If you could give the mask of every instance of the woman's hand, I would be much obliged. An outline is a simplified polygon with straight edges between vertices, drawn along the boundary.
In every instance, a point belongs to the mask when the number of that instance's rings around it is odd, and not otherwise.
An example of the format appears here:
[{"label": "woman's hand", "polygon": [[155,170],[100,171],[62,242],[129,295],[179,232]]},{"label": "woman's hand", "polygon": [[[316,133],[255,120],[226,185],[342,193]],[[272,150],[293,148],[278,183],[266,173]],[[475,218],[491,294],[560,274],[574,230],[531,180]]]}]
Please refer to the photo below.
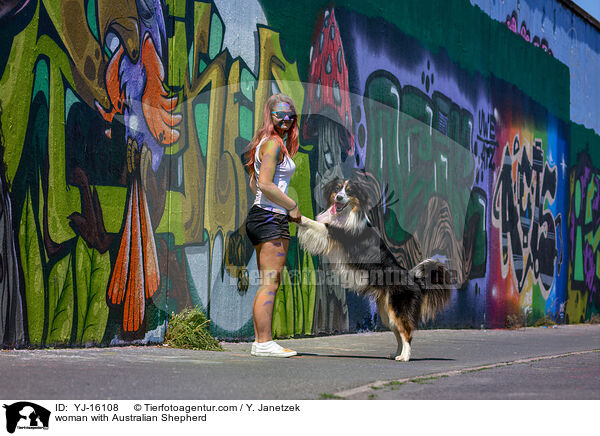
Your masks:
[{"label": "woman's hand", "polygon": [[296,203],[296,205],[292,210],[288,210],[289,221],[295,222],[296,223],[300,223],[301,221],[302,215],[300,212],[298,205]]}]

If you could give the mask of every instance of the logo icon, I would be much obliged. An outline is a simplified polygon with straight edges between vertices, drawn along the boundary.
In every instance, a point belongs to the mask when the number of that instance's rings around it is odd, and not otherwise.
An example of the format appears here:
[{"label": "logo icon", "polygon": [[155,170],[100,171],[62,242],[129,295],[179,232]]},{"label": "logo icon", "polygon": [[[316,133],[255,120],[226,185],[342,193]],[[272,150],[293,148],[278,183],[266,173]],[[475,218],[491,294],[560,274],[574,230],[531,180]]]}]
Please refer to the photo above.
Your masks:
[{"label": "logo icon", "polygon": [[6,426],[8,433],[14,433],[16,428],[23,429],[48,429],[50,416],[51,412],[43,407],[31,402],[18,402],[10,405],[2,405],[6,410],[6,416],[7,422]]}]

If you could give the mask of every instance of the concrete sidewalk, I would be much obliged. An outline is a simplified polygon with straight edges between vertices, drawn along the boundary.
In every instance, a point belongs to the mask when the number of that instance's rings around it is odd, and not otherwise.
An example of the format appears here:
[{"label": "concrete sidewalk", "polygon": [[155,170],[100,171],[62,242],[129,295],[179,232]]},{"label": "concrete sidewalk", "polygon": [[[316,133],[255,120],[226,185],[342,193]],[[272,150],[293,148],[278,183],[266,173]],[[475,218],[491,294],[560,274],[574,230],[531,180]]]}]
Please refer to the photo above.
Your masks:
[{"label": "concrete sidewalk", "polygon": [[[383,398],[440,398],[443,391],[446,398],[490,398],[514,376],[515,390],[522,386],[523,396],[515,396],[512,390],[499,398],[565,398],[600,399],[600,325],[567,325],[547,328],[528,328],[516,330],[418,330],[413,339],[413,357],[409,363],[397,362],[386,357],[396,348],[392,332],[369,333],[277,341],[300,352],[297,357],[287,359],[250,357],[250,343],[224,343],[225,352],[191,351],[161,346],[81,349],[13,350],[0,352],[0,371],[3,376],[2,399],[76,400],[81,399],[214,399],[314,399],[339,397],[352,399]],[[540,380],[548,390],[536,396],[526,395],[536,384],[532,371],[540,375],[553,370],[550,380]],[[430,390],[428,394],[422,390],[417,394],[413,388],[418,385]],[[522,377],[534,384],[526,388]],[[578,378],[570,377],[575,370]],[[430,377],[425,381],[419,377]]]}]

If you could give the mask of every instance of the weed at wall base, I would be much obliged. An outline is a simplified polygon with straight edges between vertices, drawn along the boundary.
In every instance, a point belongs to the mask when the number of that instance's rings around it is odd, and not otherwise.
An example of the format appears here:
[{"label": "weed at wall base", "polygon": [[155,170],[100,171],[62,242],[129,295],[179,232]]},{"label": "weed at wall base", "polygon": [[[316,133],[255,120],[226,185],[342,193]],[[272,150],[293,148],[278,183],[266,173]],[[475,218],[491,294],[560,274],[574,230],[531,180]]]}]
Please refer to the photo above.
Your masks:
[{"label": "weed at wall base", "polygon": [[177,314],[173,313],[169,319],[168,329],[165,338],[165,343],[176,348],[200,350],[223,351],[223,349],[217,340],[211,336],[207,329],[209,322],[204,313],[197,307],[193,308],[188,308]]}]

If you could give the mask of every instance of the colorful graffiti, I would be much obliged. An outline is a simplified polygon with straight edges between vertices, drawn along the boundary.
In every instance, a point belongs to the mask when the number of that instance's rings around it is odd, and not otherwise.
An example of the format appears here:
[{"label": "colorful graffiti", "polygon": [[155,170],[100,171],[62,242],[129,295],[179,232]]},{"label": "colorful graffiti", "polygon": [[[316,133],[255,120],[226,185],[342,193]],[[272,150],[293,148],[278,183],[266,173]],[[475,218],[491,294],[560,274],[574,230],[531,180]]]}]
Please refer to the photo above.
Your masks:
[{"label": "colorful graffiti", "polygon": [[[323,194],[323,187],[330,181],[337,177],[342,178],[347,175],[353,166],[353,162],[350,158],[354,153],[354,136],[352,130],[352,118],[349,89],[348,70],[340,33],[333,9],[327,9],[317,21],[315,25],[315,38],[311,46],[309,56],[310,64],[307,81],[303,126],[303,137],[316,143],[311,158],[311,165],[314,169],[312,180],[312,196],[314,208],[322,211],[326,206]],[[312,329],[316,332],[346,331],[349,327],[348,310],[346,300],[346,290],[339,285],[323,282],[317,286],[315,309],[315,321]],[[326,259],[319,259],[319,268],[330,271]]]},{"label": "colorful graffiti", "polygon": [[497,1],[481,0],[469,0],[471,4],[480,8],[487,16],[505,26],[515,33],[529,38],[530,43],[537,42],[544,48],[543,42],[547,41],[544,50],[568,67],[570,80],[570,113],[569,118],[572,122],[594,130],[596,134],[600,134],[600,89],[597,85],[597,78],[600,73],[600,60],[595,55],[599,38],[597,26],[583,19],[568,3],[554,0]]},{"label": "colorful graffiti", "polygon": [[503,279],[507,276],[511,270],[514,282],[519,292],[522,292],[528,273],[533,273],[535,283],[540,285],[542,293],[546,297],[553,284],[555,271],[559,276],[562,258],[561,224],[562,220],[561,213],[554,217],[547,204],[552,205],[555,200],[557,184],[557,174],[556,167],[550,168],[544,161],[544,154],[541,141],[536,139],[532,145],[516,134],[511,144],[507,143],[502,152],[501,166],[494,189],[492,223],[500,230],[501,262]]},{"label": "colorful graffiti", "polygon": [[570,185],[572,194],[569,211],[569,238],[571,242],[569,252],[569,306],[567,310],[568,321],[579,322],[589,318],[591,313],[600,312],[600,173],[592,164],[589,154],[583,152],[580,157],[578,165],[571,170]]},{"label": "colorful graffiti", "polygon": [[[481,161],[475,135],[476,124],[473,114],[490,105],[485,99],[485,82],[481,76],[474,78],[471,90],[447,95],[443,90],[456,89],[464,73],[442,53],[432,54],[417,41],[382,21],[375,23],[349,11],[338,10],[336,14],[343,38],[350,80],[356,92],[350,94],[356,143],[353,164],[374,174],[385,187],[387,201],[384,205],[384,234],[392,251],[404,266],[412,265],[424,256],[432,256],[445,261],[454,272],[459,283],[466,284],[469,279],[484,278],[487,258],[486,243],[487,197],[482,189],[485,185],[480,167]],[[477,325],[477,307],[483,305],[479,291],[483,284],[473,280],[453,303],[445,322],[451,323],[458,319],[472,318],[467,322]],[[370,26],[377,26],[382,32],[369,32]],[[411,56],[396,56],[399,49]],[[375,52],[368,47],[379,47]]]},{"label": "colorful graffiti", "polygon": [[[148,128],[163,114],[146,110],[159,106],[148,100],[164,98],[161,39],[164,35],[164,21],[157,4],[127,2],[117,9],[109,2],[87,3],[87,9],[79,2],[28,2],[11,22],[24,25],[22,31],[14,35],[8,61],[17,76],[5,73],[0,86],[12,108],[6,118],[13,121],[17,111],[30,112],[27,121],[13,126],[5,160],[14,203],[13,207],[23,285],[21,313],[27,327],[22,343],[30,345],[76,345],[109,342],[121,336],[127,340],[160,340],[165,318],[146,306],[159,284],[158,267],[150,217],[140,174],[140,153],[146,155],[151,148],[157,156],[161,133]],[[15,76],[28,78],[18,84],[14,84]],[[121,118],[118,126],[110,124],[115,116]],[[145,19],[133,20],[139,10]],[[111,258],[119,244],[118,258]],[[58,36],[51,28],[62,28]]]},{"label": "colorful graffiti", "polygon": [[[197,304],[211,315],[213,331],[226,337],[247,336],[251,325],[251,301],[256,288],[247,277],[257,267],[252,248],[242,232],[249,191],[240,156],[256,128],[254,114],[272,92],[286,92],[302,104],[303,93],[295,67],[283,54],[276,32],[257,23],[254,28],[259,38],[255,53],[243,55],[258,61],[251,71],[243,58],[232,59],[223,43],[226,27],[214,2],[201,2],[166,2],[139,0],[116,5],[109,1],[31,2],[18,11],[11,10],[22,30],[13,34],[0,87],[9,110],[2,114],[9,127],[5,150],[7,187],[12,186],[6,204],[13,213],[14,226],[8,213],[3,215],[7,249],[15,228],[21,277],[7,252],[2,307],[4,343],[18,345],[76,345],[100,343],[161,342],[168,312]],[[275,330],[279,335],[306,334],[312,332],[312,284],[287,277],[276,303]],[[313,269],[313,261],[294,245],[288,260],[290,270]],[[308,163],[298,156],[299,176],[292,181],[292,191],[301,199],[306,189]],[[30,114],[27,124],[13,122],[19,109]],[[26,82],[14,83],[19,74],[28,77]],[[303,212],[312,215],[310,203]],[[35,38],[41,25],[43,37]]]},{"label": "colorful graffiti", "polygon": [[[565,146],[567,142],[567,132],[564,124],[515,89],[500,81],[494,81],[492,97],[498,108],[495,135],[498,143],[502,145],[495,154],[495,175],[491,199],[491,251],[497,251],[497,259],[491,272],[492,297],[488,302],[494,324],[502,327],[508,315],[521,316],[531,320],[546,316],[559,320],[564,319],[567,258],[565,251],[567,236],[565,223],[567,190],[566,186],[568,151]],[[509,106],[510,101],[521,104]]]},{"label": "colorful graffiti", "polygon": [[[252,331],[251,306],[258,284],[249,280],[257,271],[254,251],[243,230],[250,196],[247,177],[240,158],[260,120],[254,117],[254,113],[261,113],[264,103],[272,93],[283,92],[294,98],[297,106],[302,107],[303,92],[295,66],[283,53],[277,32],[259,24],[254,27],[258,37],[256,52],[233,60],[222,44],[227,26],[213,3],[195,2],[193,11],[174,4],[170,10],[175,21],[171,42],[173,57],[170,73],[170,86],[181,90],[184,121],[181,126],[184,142],[169,153],[173,163],[171,179],[176,184],[169,189],[170,213],[156,231],[172,233],[186,261],[190,280],[188,286],[192,303],[205,309],[211,318],[213,333],[223,337],[247,337]],[[274,332],[281,335],[308,334],[312,327],[312,306],[310,302],[314,297],[314,285],[302,280],[292,282],[287,271],[313,269],[313,261],[293,244],[289,249],[288,267],[284,276],[284,285],[275,302]],[[296,157],[297,172],[291,183],[290,191],[301,200],[303,195],[308,195],[308,163],[302,154]],[[255,71],[251,70],[245,60],[258,54]],[[313,214],[309,204],[304,213]]]},{"label": "colorful graffiti", "polygon": [[[530,322],[545,316],[570,323],[589,320],[600,308],[600,176],[595,148],[582,152],[569,170],[575,125],[563,116],[578,111],[568,99],[573,71],[531,46],[538,45],[553,56],[564,56],[561,38],[552,39],[552,51],[524,1],[516,11],[502,5],[500,23],[467,0],[451,6],[425,0],[417,9],[408,1],[388,2],[375,12],[358,0],[289,5],[286,15],[273,0],[247,0],[243,9],[225,0],[32,0],[1,2],[0,17],[0,337],[4,346],[80,346],[162,342],[169,314],[197,305],[211,318],[211,332],[220,338],[252,338],[252,301],[257,290],[255,253],[245,233],[244,222],[252,197],[241,157],[257,126],[264,103],[272,93],[286,92],[302,110],[300,150],[289,192],[308,217],[323,208],[322,186],[334,176],[349,176],[354,169],[366,169],[380,181],[384,215],[374,220],[400,263],[409,266],[425,256],[437,257],[456,273],[458,288],[447,311],[432,326],[459,327],[504,326],[508,315],[525,314]],[[309,335],[380,328],[374,304],[327,282],[315,282],[313,273],[328,271],[327,261],[304,254],[295,238],[295,226],[291,226],[292,238],[280,291],[275,301],[273,329],[277,336]],[[439,22],[453,26],[474,38],[456,39],[440,31]],[[548,76],[557,86],[539,91]],[[509,54],[523,64],[516,67],[502,56]],[[456,12],[471,24],[451,21]]]},{"label": "colorful graffiti", "polygon": [[518,15],[517,11],[513,10],[511,15],[506,16],[506,26],[513,32],[519,34],[526,41],[532,43],[535,47],[540,47],[547,53],[552,56],[552,51],[550,48],[547,40],[536,35],[532,37],[531,33],[527,26],[526,22],[523,20],[521,23],[520,27],[518,27]]}]

